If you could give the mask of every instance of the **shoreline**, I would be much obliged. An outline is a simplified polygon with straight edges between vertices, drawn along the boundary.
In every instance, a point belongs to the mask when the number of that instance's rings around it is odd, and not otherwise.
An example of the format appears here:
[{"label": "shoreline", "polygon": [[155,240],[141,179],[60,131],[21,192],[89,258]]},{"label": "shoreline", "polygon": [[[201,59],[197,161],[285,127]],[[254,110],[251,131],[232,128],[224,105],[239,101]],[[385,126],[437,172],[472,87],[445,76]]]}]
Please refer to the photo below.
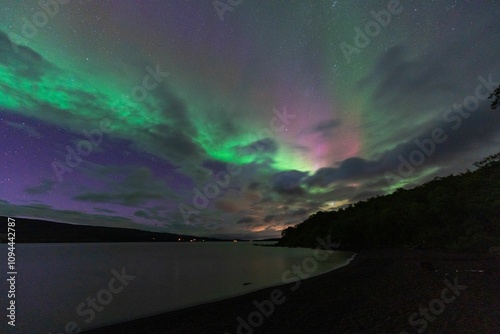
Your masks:
[{"label": "shoreline", "polygon": [[[221,333],[246,333],[351,333],[369,333],[400,332],[415,333],[425,325],[427,333],[479,332],[484,333],[500,332],[500,268],[498,259],[475,254],[456,254],[428,251],[383,250],[358,252],[346,265],[328,272],[302,280],[298,283],[291,283],[266,288],[246,294],[95,329],[83,332],[88,334],[112,333]],[[441,291],[447,286],[447,281],[468,287],[451,304],[443,304],[446,308],[438,315],[430,315],[429,320],[417,314],[410,323],[409,318],[423,306],[439,299]],[[259,309],[258,304],[266,315],[256,313]],[[274,301],[272,305],[264,301]]]}]

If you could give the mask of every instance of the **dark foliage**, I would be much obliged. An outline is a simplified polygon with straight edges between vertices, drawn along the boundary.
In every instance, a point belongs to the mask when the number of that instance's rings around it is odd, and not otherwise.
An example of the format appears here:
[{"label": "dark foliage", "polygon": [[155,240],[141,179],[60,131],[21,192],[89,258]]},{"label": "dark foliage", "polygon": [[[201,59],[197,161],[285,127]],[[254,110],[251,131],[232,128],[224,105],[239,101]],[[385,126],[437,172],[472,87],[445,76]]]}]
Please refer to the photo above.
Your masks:
[{"label": "dark foliage", "polygon": [[499,85],[489,96],[489,98],[494,98],[494,99],[491,103],[491,109],[496,109],[500,104],[500,87]]},{"label": "dark foliage", "polygon": [[330,236],[332,242],[341,243],[342,248],[350,250],[399,247],[478,251],[486,251],[490,246],[500,246],[500,153],[487,157],[474,165],[478,168],[473,172],[468,170],[464,173],[435,179],[411,190],[400,189],[389,195],[375,197],[336,211],[315,213],[302,223],[284,230],[278,245],[310,247],[317,245],[317,237],[326,238]]}]

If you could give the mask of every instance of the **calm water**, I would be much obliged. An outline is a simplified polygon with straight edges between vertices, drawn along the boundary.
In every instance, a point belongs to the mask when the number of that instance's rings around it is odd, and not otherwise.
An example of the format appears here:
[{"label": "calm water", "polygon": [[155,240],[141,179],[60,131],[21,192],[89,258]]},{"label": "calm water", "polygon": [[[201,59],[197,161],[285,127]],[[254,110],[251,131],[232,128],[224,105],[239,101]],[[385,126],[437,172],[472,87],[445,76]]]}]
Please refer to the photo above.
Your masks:
[{"label": "calm water", "polygon": [[[16,294],[17,314],[15,331],[5,324],[6,314],[2,314],[1,333],[70,333],[71,321],[83,330],[120,322],[249,292],[265,287],[282,284],[282,275],[295,264],[301,265],[306,258],[313,256],[313,250],[266,247],[257,247],[250,243],[96,243],[74,244],[27,244],[17,245],[17,281]],[[319,263],[318,269],[313,271],[314,276],[347,264],[353,253],[335,252],[327,261]],[[1,244],[2,256],[6,260],[6,244]],[[6,279],[2,279],[2,293],[7,290]],[[2,295],[2,311],[6,309],[6,298]],[[121,276],[121,281],[115,278]]]}]

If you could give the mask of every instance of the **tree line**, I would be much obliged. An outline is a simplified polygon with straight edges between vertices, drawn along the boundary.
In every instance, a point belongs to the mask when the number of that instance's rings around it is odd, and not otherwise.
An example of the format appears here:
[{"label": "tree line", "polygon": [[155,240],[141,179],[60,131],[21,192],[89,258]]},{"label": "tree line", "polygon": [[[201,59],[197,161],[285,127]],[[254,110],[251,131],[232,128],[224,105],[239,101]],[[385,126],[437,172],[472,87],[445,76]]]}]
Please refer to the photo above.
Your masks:
[{"label": "tree line", "polygon": [[500,246],[500,152],[475,163],[476,170],[443,177],[437,177],[426,183],[410,190],[400,188],[392,194],[374,197],[335,211],[320,211],[312,215],[302,223],[284,230],[278,245],[285,246],[315,247],[318,237],[325,238],[329,235],[332,242],[340,243],[342,248],[351,250],[401,247],[477,251],[484,251],[493,246]]}]

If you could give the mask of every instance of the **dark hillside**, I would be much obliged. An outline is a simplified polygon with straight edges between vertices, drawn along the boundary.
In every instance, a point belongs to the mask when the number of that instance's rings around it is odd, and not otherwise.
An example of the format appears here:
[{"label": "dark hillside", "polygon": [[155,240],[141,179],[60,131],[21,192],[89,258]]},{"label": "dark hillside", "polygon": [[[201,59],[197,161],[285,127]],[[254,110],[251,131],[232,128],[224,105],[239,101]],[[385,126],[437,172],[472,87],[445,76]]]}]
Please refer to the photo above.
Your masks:
[{"label": "dark hillside", "polygon": [[[189,241],[193,239],[209,241],[222,241],[211,238],[199,238],[194,236],[180,235],[168,233],[151,232],[147,231],[133,229],[78,225],[23,218],[18,218],[10,217],[15,219],[15,243],[23,243],[35,242],[39,243],[62,242],[150,242],[180,241]],[[7,217],[0,217],[0,225],[1,231],[7,233]],[[2,235],[1,242],[5,242],[6,235]]]},{"label": "dark hillside", "polygon": [[461,174],[438,178],[410,190],[400,189],[389,195],[372,198],[337,211],[327,212],[317,212],[302,223],[284,230],[279,245],[286,246],[315,246],[317,237],[325,238],[330,235],[331,242],[341,243],[342,247],[348,249],[363,249],[401,247],[409,247],[477,251],[486,251],[490,246],[500,246],[500,152],[475,164],[477,168],[474,172],[468,171]]}]

